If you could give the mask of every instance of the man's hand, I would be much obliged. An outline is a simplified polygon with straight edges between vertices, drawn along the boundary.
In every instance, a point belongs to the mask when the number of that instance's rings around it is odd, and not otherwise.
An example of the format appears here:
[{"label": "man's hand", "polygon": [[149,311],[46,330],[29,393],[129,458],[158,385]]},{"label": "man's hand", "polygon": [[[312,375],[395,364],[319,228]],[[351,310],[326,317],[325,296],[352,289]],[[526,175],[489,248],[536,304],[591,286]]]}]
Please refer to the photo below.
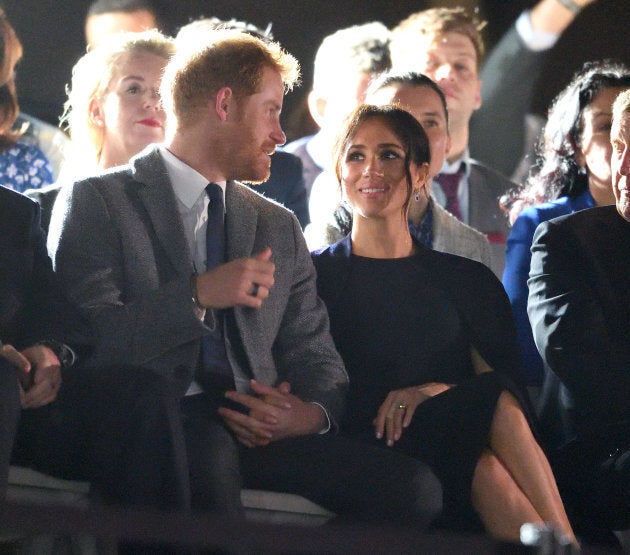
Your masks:
[{"label": "man's hand", "polygon": [[269,247],[254,257],[235,260],[221,265],[196,277],[196,286],[197,298],[201,305],[207,308],[226,308],[236,306],[248,306],[254,308],[260,308],[263,302],[269,295],[269,291],[274,283],[275,264],[271,260],[272,251]]},{"label": "man's hand", "polygon": [[376,417],[373,422],[376,436],[379,440],[385,435],[387,445],[391,446],[402,437],[403,430],[410,424],[417,407],[425,400],[449,389],[451,386],[446,384],[431,382],[421,386],[417,386],[391,391],[380,407]]},{"label": "man's hand", "polygon": [[13,365],[25,378],[33,373],[32,386],[25,390],[22,386],[27,380],[20,380],[20,388],[21,404],[23,408],[35,408],[43,406],[55,400],[61,383],[61,365],[55,353],[48,347],[41,345],[35,345],[18,352],[12,345],[3,345],[0,349],[0,355]]},{"label": "man's hand", "polygon": [[277,387],[265,386],[252,379],[251,384],[253,395],[234,391],[227,392],[225,396],[249,409],[249,413],[245,414],[223,407],[218,409],[219,414],[223,417],[227,425],[235,434],[240,442],[249,447],[263,446],[280,439],[320,432],[327,424],[327,419],[321,407],[312,403],[307,403],[290,393],[290,385],[284,382]]}]

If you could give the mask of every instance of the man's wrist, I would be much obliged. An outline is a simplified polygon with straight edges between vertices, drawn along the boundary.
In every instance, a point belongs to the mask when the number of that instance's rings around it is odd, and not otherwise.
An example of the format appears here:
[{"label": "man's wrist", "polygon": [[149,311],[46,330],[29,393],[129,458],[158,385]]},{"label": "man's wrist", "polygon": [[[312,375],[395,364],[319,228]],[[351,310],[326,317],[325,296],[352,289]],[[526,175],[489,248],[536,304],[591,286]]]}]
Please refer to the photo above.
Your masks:
[{"label": "man's wrist", "polygon": [[572,12],[572,13],[577,15],[584,8],[573,0],[556,0],[557,2],[567,9]]},{"label": "man's wrist", "polygon": [[197,280],[198,274],[194,273],[190,279],[191,294],[191,298],[193,305],[193,309],[195,314],[198,318],[204,320],[206,312],[206,308],[200,301],[198,297]]}]

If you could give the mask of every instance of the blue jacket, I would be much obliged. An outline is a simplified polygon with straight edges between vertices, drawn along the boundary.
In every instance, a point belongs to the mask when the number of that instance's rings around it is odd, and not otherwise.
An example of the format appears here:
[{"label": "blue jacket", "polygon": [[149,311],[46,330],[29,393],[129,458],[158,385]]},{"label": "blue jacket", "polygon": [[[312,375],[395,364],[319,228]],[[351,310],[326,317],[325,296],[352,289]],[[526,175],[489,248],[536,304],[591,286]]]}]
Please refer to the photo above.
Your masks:
[{"label": "blue jacket", "polygon": [[506,263],[502,281],[511,303],[516,324],[518,337],[523,359],[523,367],[528,385],[541,385],[543,377],[543,363],[535,344],[527,312],[528,289],[527,282],[529,277],[531,257],[531,247],[535,231],[539,224],[557,217],[596,206],[588,189],[576,197],[562,197],[550,202],[526,208],[518,217],[513,226],[507,240]]}]

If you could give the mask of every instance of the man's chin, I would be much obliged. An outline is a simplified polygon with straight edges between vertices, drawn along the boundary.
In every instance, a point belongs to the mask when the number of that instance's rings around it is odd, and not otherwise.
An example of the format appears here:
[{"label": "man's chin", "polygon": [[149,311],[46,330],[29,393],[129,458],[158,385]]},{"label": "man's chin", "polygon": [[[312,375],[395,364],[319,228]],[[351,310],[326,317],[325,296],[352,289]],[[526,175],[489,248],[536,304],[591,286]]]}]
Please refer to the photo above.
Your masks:
[{"label": "man's chin", "polygon": [[616,204],[617,210],[622,217],[630,223],[630,193],[627,191],[621,191],[617,200]]},{"label": "man's chin", "polygon": [[266,175],[259,175],[255,177],[245,178],[241,179],[240,181],[247,184],[254,185],[259,185],[265,182],[269,179],[270,175],[270,171],[267,171]]}]

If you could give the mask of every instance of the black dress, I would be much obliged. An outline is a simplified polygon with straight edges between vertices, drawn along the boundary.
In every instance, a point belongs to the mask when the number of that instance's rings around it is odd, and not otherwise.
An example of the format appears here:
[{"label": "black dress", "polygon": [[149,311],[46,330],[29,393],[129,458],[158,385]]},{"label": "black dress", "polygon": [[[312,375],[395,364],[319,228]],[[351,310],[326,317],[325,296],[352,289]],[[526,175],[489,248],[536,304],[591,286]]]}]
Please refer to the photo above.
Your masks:
[{"label": "black dress", "polygon": [[[491,272],[475,262],[419,247],[419,254],[403,259],[372,259],[352,255],[348,258],[314,258],[319,274],[319,280],[334,279],[343,281],[342,294],[331,294],[331,288],[322,283],[319,291],[329,309],[332,336],[349,372],[350,384],[345,415],[341,423],[341,433],[384,445],[384,441],[375,439],[372,422],[388,393],[392,390],[434,382],[456,385],[445,392],[423,402],[417,408],[412,422],[394,447],[429,464],[442,482],[444,490],[445,520],[457,524],[470,520],[472,513],[470,500],[472,478],[479,457],[488,444],[488,436],[498,397],[504,389],[515,389],[504,373],[498,371],[475,375],[469,350],[473,344],[492,367],[491,349],[478,347],[505,339],[505,329],[513,328],[508,309],[496,311],[493,318],[487,308],[475,313],[475,306],[485,306],[483,295],[499,296],[488,300],[487,306],[508,303],[502,288]],[[509,351],[513,345],[508,341],[504,347]],[[506,360],[500,360],[499,365],[504,368]]]}]

